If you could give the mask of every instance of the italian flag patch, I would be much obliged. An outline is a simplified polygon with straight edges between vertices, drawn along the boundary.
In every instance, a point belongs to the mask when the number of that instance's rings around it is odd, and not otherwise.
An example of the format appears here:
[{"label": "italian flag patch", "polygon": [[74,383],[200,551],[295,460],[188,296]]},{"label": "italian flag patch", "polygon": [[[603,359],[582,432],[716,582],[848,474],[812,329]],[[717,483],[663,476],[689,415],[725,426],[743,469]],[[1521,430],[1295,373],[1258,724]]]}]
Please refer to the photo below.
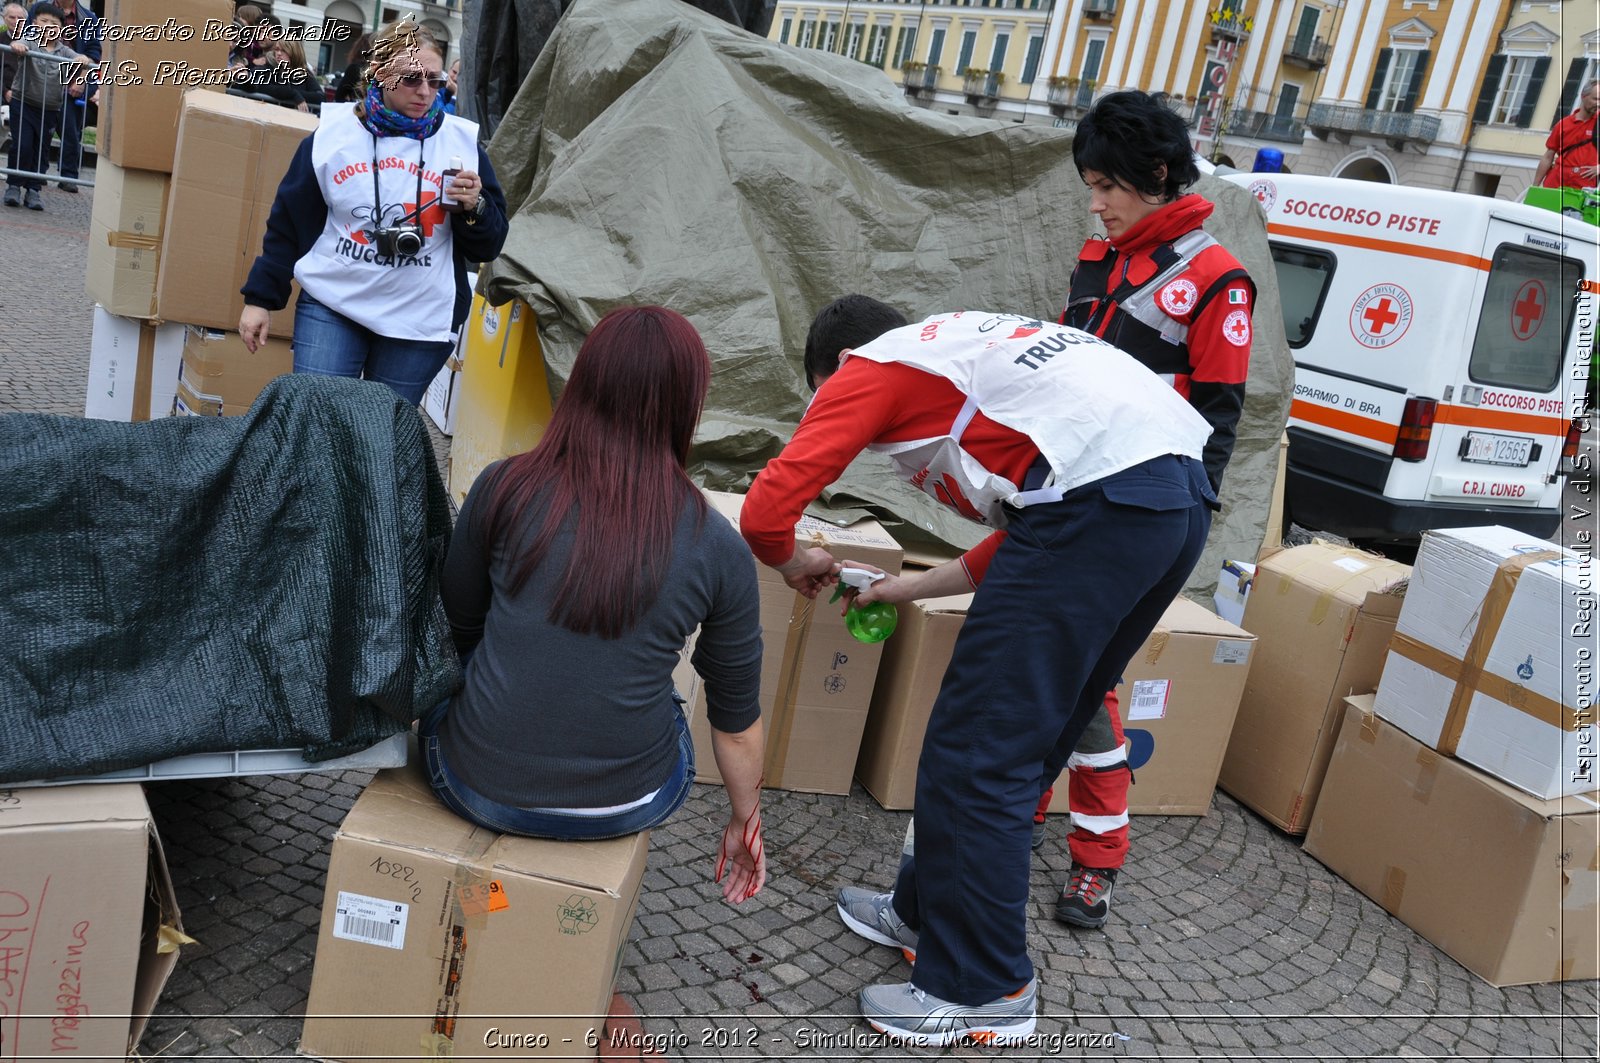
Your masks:
[{"label": "italian flag patch", "polygon": [[1244,289],[1229,289],[1229,304],[1245,304],[1248,300],[1248,294]]}]

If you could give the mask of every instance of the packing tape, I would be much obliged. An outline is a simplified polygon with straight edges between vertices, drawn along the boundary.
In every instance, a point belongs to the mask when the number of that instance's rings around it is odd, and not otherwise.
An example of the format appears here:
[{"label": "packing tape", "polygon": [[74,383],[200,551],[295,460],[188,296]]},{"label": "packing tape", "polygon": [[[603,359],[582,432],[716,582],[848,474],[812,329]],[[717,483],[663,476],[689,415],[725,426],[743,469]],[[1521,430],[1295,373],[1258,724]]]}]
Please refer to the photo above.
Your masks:
[{"label": "packing tape", "polygon": [[469,835],[466,845],[454,858],[446,905],[448,913],[443,925],[445,933],[438,999],[430,1025],[418,1039],[423,1059],[455,1058],[454,1037],[457,1017],[461,1010],[461,996],[469,937],[485,929],[489,911],[488,906],[473,903],[472,897],[481,889],[487,893],[493,862],[486,857],[501,836],[492,831],[478,827]]},{"label": "packing tape", "polygon": [[1406,872],[1402,868],[1391,866],[1386,874],[1382,889],[1382,894],[1378,901],[1383,908],[1392,915],[1397,913],[1403,900],[1406,878]]},{"label": "packing tape", "polygon": [[1569,957],[1564,957],[1558,962],[1556,975],[1554,981],[1564,981],[1572,979],[1575,966],[1575,958]]},{"label": "packing tape", "polygon": [[1359,739],[1366,744],[1372,744],[1376,741],[1378,729],[1376,715],[1370,711],[1362,713]]},{"label": "packing tape", "polygon": [[156,328],[142,322],[139,326],[139,338],[137,348],[137,358],[130,421],[142,422],[150,420],[151,395],[154,370]]},{"label": "packing tape", "polygon": [[107,233],[107,244],[112,248],[143,251],[155,251],[159,249],[160,241],[158,236],[127,231],[115,231]]},{"label": "packing tape", "polygon": [[1418,770],[1413,782],[1412,795],[1416,802],[1425,806],[1429,803],[1439,770],[1440,758],[1438,753],[1424,745],[1419,749],[1416,759]]},{"label": "packing tape", "polygon": [[1144,657],[1145,662],[1152,665],[1156,663],[1164,651],[1170,640],[1171,636],[1170,632],[1158,627],[1147,639]]}]

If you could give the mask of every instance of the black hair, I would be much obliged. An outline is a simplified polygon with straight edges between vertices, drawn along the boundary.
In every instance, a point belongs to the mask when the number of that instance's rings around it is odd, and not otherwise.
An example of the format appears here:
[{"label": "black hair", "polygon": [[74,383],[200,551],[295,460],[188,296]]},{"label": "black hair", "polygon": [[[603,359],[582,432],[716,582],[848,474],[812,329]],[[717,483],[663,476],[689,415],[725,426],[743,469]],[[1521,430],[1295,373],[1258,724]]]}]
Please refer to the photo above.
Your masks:
[{"label": "black hair", "polygon": [[840,351],[862,346],[884,334],[909,323],[901,312],[881,301],[859,294],[851,294],[836,299],[825,306],[815,316],[807,336],[804,358],[807,385],[813,389],[838,369]]},{"label": "black hair", "polygon": [[34,5],[29,11],[29,20],[31,21],[41,15],[52,15],[60,22],[65,24],[66,16],[63,10],[55,4],[47,2],[42,2]]},{"label": "black hair", "polygon": [[1073,137],[1073,157],[1080,176],[1087,170],[1094,170],[1142,195],[1171,202],[1200,177],[1189,138],[1189,130],[1183,119],[1165,103],[1165,97],[1129,89],[1103,96],[1080,121]]}]

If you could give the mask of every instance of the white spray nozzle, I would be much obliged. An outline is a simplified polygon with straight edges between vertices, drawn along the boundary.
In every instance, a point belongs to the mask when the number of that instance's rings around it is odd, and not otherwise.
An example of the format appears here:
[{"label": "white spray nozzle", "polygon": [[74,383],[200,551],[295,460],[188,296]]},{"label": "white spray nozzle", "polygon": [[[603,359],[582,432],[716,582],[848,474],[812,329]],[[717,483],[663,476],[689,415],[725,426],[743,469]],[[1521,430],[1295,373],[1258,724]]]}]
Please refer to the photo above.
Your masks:
[{"label": "white spray nozzle", "polygon": [[859,568],[849,567],[841,567],[838,576],[841,582],[857,590],[864,590],[883,578],[887,574]]}]

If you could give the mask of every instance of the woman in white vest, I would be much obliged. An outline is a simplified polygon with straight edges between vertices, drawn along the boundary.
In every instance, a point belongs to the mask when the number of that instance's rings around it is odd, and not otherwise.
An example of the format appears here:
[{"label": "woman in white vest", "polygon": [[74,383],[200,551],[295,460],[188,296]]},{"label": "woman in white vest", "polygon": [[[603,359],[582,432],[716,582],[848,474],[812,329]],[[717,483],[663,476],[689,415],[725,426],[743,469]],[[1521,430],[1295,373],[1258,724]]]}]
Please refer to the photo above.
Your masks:
[{"label": "woman in white vest", "polygon": [[287,306],[292,279],[300,284],[293,334],[294,372],[366,378],[387,384],[410,402],[417,402],[450,353],[471,302],[466,263],[492,261],[500,252],[508,227],[506,203],[487,156],[477,145],[477,124],[445,113],[438,93],[445,83],[442,48],[410,17],[383,27],[374,37],[366,66],[369,82],[358,104],[324,106],[319,127],[299,147],[278,189],[260,255],[242,289],[246,302],[238,331],[251,352],[268,336],[269,312]]},{"label": "woman in white vest", "polygon": [[1203,549],[1215,500],[1200,457],[1211,428],[1173,388],[1125,353],[1086,332],[1018,315],[966,311],[937,315],[914,325],[879,301],[850,295],[822,310],[808,335],[804,367],[817,392],[787,447],[756,476],[742,509],[740,530],[758,560],[777,569],[790,586],[810,596],[836,581],[841,561],[818,547],[795,547],[793,527],[805,506],[865,447],[887,454],[907,482],[996,532],[961,558],[926,572],[886,576],[859,599],[901,602],[977,590],[931,713],[919,762],[915,802],[916,852],[904,862],[892,893],[846,886],[837,901],[845,926],[869,940],[898,948],[913,962],[910,982],[866,987],[859,1001],[868,1023],[889,1035],[922,1044],[945,1044],[966,1036],[997,1043],[1027,1043],[1035,1028],[1038,983],[1026,950],[1031,822],[1047,759],[1064,762],[1105,695],[1180,589]]}]

